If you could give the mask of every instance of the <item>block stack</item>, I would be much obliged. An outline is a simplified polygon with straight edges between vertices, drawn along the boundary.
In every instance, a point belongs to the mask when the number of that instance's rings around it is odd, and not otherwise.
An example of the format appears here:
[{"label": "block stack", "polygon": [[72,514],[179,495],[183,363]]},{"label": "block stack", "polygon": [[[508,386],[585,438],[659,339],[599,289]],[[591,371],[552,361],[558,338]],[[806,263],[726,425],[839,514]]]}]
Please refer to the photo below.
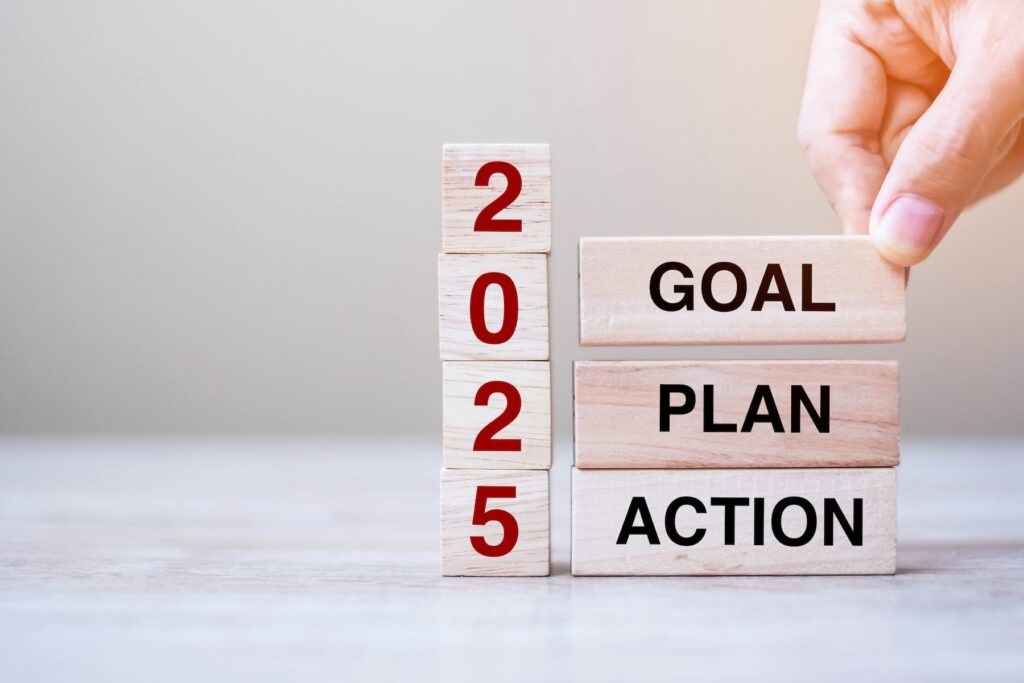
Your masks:
[{"label": "block stack", "polygon": [[[897,363],[848,361],[594,361],[576,363],[574,370],[575,463],[572,488],[572,573],[582,575],[884,574],[896,571],[896,468],[899,458],[899,384]],[[882,260],[865,237],[584,239],[580,245],[580,336],[582,345],[878,342],[905,338],[905,271]]]},{"label": "block stack", "polygon": [[443,575],[546,576],[550,570],[549,472],[551,464],[551,371],[549,359],[548,255],[550,251],[550,150],[545,144],[445,145],[442,166],[442,217],[443,251],[438,260],[440,349],[443,366],[443,467],[441,471],[441,561]]}]

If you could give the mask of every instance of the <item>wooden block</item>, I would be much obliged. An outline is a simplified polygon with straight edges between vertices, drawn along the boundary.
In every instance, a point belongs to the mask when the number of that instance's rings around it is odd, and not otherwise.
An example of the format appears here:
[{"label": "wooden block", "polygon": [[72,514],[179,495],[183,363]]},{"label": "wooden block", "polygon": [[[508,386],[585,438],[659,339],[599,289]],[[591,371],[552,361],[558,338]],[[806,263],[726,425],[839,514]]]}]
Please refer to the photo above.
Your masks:
[{"label": "wooden block", "polygon": [[450,468],[487,469],[549,469],[551,465],[551,370],[549,361],[451,361],[443,363],[443,402],[444,466]]},{"label": "wooden block", "polygon": [[551,211],[550,149],[548,144],[450,144],[443,147],[442,192],[443,251],[449,253],[550,253]]},{"label": "wooden block", "polygon": [[896,481],[894,468],[838,469],[664,470],[574,470],[572,489],[572,573],[576,575],[741,575],[890,574],[895,572],[896,528]]},{"label": "wooden block", "polygon": [[574,363],[575,465],[580,468],[624,468],[874,467],[899,464],[899,366],[894,362],[829,361],[595,361]]},{"label": "wooden block", "polygon": [[549,351],[548,340],[548,289],[547,256],[539,254],[453,255],[441,254],[438,261],[441,358],[445,360],[547,360]]},{"label": "wooden block", "polygon": [[905,336],[905,270],[882,260],[867,237],[758,237],[596,238],[580,240],[580,340],[582,345],[613,345],[734,343],[817,343],[901,341]]},{"label": "wooden block", "polygon": [[441,469],[441,542],[442,574],[446,576],[547,576],[550,572],[550,544],[549,481],[547,470],[459,470]]}]

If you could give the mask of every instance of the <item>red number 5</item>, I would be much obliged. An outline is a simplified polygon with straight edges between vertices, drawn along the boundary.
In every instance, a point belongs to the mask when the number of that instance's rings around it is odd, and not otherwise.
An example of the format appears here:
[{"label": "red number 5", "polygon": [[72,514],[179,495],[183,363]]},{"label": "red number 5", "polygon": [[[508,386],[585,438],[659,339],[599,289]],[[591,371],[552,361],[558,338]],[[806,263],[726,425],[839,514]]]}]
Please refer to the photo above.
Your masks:
[{"label": "red number 5", "polygon": [[522,189],[522,178],[517,168],[508,162],[502,161],[492,161],[486,163],[478,170],[475,180],[476,187],[488,187],[491,175],[498,174],[505,176],[507,183],[506,189],[493,201],[484,208],[477,217],[474,226],[474,232],[522,232],[522,221],[518,219],[495,219],[496,214],[511,205],[518,197]]},{"label": "red number 5", "polygon": [[512,514],[506,510],[500,509],[486,510],[488,498],[516,498],[516,486],[477,486],[472,522],[474,526],[481,526],[491,521],[497,521],[503,528],[503,537],[497,544],[493,545],[488,544],[483,536],[471,536],[470,540],[473,548],[480,554],[486,557],[500,557],[509,553],[515,546],[518,540],[519,531],[518,524]]}]

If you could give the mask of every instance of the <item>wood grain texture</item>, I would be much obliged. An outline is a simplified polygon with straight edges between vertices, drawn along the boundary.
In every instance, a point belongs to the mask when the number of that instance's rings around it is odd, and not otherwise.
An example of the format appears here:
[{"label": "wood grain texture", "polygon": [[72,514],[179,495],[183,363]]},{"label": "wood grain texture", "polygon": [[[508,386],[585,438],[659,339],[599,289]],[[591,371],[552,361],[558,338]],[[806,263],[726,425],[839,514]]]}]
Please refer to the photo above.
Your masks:
[{"label": "wood grain texture", "polygon": [[[879,256],[867,237],[759,237],[591,238],[580,240],[580,341],[582,345],[642,345],[726,343],[823,343],[899,341],[905,338],[905,269],[890,265]],[[745,302],[737,311],[725,312],[711,310],[700,295],[702,275],[712,263],[733,262],[743,270],[748,289]],[[675,285],[694,285],[694,310],[665,311],[655,306],[650,293],[652,274],[660,264],[675,261],[690,267],[694,277],[687,279],[677,273],[668,273],[660,281],[662,296],[674,302],[682,297],[674,289]],[[779,301],[768,301],[760,312],[751,309],[768,264],[780,264],[787,288],[795,302],[795,310],[787,312]],[[835,311],[803,311],[801,305],[802,264],[812,264],[814,302],[835,302]],[[718,301],[729,302],[736,293],[735,279],[726,271],[711,278],[711,290]],[[780,291],[773,282],[770,292]]]},{"label": "wood grain texture", "polygon": [[[576,575],[751,575],[892,574],[895,570],[896,534],[896,484],[894,468],[836,469],[691,470],[573,470],[572,488],[572,573]],[[808,544],[793,548],[778,542],[770,529],[771,513],[780,498],[799,496],[813,504],[817,515],[817,532]],[[852,521],[853,498],[863,498],[863,545],[855,547],[837,526],[834,546],[824,546],[823,500],[834,497]],[[765,545],[753,545],[753,504],[735,508],[735,545],[726,545],[723,507],[710,506],[710,497],[765,498]],[[632,498],[642,496],[646,500],[661,544],[655,545],[642,536],[631,535],[625,544],[616,543]],[[689,535],[704,527],[706,534],[697,545],[685,546],[672,543],[665,530],[666,507],[680,496],[692,496],[708,507],[705,515],[683,506],[675,516],[679,534]],[[782,527],[789,537],[798,537],[808,524],[800,509],[788,508],[782,517]]]},{"label": "wood grain texture", "polygon": [[[580,468],[873,467],[899,464],[899,370],[896,362],[823,361],[579,361],[574,366],[575,465]],[[692,413],[669,416],[669,432],[660,431],[661,384],[687,385],[693,389]],[[793,432],[792,386],[802,386],[820,416],[822,387],[828,385],[828,433],[818,431],[805,409],[800,409],[800,432]],[[759,385],[768,385],[785,433],[777,433],[771,423],[751,423],[749,433],[741,431]],[[706,431],[705,418],[709,415],[704,386],[713,386],[713,407],[710,412],[715,424],[737,424],[735,432]],[[687,397],[675,392],[668,400],[668,405],[683,406]],[[763,399],[756,400],[754,412],[767,413]]]},{"label": "wood grain texture", "polygon": [[[551,367],[549,361],[450,361],[443,363],[443,450],[444,466],[448,468],[491,469],[549,469],[551,465]],[[484,386],[494,382],[504,382],[513,387],[520,407],[512,422],[495,434],[494,439],[519,441],[519,450],[474,450],[474,444],[484,427],[506,414],[509,402],[501,391],[480,395],[485,405],[477,405],[476,398]]]},{"label": "wood grain texture", "polygon": [[[440,254],[438,260],[440,351],[442,360],[547,360],[549,356],[549,325],[547,256],[540,254]],[[515,284],[518,300],[518,320],[514,334],[508,341],[495,345],[483,343],[474,333],[470,319],[470,299],[474,284],[481,275],[492,272],[507,274]],[[501,329],[505,303],[501,288],[493,285],[486,289],[485,304],[485,318],[488,330],[495,331]]]},{"label": "wood grain texture", "polygon": [[[548,144],[448,144],[443,147],[442,178],[442,216],[443,250],[448,253],[549,253],[551,246],[551,179],[550,148]],[[488,186],[476,187],[475,180],[479,169],[489,161],[503,161],[512,164],[521,174],[522,188],[515,200],[497,215],[497,219],[519,219],[522,223],[522,232],[474,232],[474,225],[481,210],[501,196],[507,186],[507,179],[498,173],[493,175]]]},{"label": "wood grain texture", "polygon": [[[547,576],[550,572],[550,506],[549,475],[547,470],[463,470],[441,469],[441,561],[443,576]],[[499,545],[504,533],[502,525],[495,520],[480,526],[472,524],[478,486],[515,487],[515,498],[497,498],[487,501],[486,510],[505,510],[514,517],[518,526],[518,541],[510,552],[500,557],[484,557],[472,547],[470,536],[482,536],[489,545]]]}]

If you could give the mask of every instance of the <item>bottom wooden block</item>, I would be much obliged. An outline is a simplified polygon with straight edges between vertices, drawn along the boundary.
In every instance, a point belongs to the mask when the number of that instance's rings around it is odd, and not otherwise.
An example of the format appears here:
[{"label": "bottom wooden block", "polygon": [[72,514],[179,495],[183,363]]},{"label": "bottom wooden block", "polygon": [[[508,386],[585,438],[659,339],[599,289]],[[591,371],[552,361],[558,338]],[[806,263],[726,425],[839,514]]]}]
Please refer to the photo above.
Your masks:
[{"label": "bottom wooden block", "polygon": [[463,470],[441,469],[441,573],[446,576],[547,576],[550,572],[550,549],[549,474],[547,470]]},{"label": "bottom wooden block", "polygon": [[894,468],[846,468],[838,469],[628,470],[572,470],[572,574],[577,575],[796,575],[891,574],[895,572],[896,526],[896,473]]}]

